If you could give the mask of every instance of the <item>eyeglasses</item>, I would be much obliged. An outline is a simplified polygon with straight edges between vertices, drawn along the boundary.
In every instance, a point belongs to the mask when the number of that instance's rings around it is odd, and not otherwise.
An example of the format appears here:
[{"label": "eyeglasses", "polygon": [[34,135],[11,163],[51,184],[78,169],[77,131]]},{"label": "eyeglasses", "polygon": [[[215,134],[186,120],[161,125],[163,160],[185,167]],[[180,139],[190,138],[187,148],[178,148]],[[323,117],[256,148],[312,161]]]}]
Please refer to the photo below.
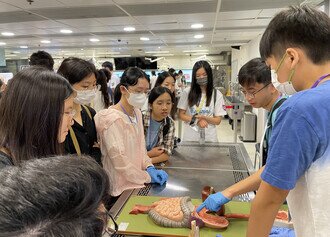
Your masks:
[{"label": "eyeglasses", "polygon": [[247,91],[241,90],[241,91],[244,95],[244,96],[248,97],[252,99],[256,97],[254,96],[272,83],[269,83],[265,85],[265,86],[253,93],[245,92]]},{"label": "eyeglasses", "polygon": [[117,233],[118,229],[118,225],[114,219],[109,212],[105,210],[104,213],[106,216],[106,223],[107,223],[104,229],[103,236],[106,232],[109,236],[112,236]]}]

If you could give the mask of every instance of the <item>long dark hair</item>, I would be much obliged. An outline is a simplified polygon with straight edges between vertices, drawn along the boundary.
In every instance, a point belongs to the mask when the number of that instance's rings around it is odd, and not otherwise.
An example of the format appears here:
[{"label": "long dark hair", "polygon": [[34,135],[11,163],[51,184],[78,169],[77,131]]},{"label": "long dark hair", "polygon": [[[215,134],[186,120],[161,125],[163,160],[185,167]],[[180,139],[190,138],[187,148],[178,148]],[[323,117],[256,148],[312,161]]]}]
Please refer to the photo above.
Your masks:
[{"label": "long dark hair", "polygon": [[[175,83],[175,79],[169,72],[165,71],[162,71],[164,72],[159,73],[157,79],[155,83],[155,87],[161,86],[164,81],[167,77],[172,77],[174,80]],[[173,102],[172,110],[171,111],[171,115],[172,119],[176,119],[177,104],[178,102],[175,96],[175,91],[173,94],[172,92],[170,93],[174,95],[173,96],[174,100],[172,100]],[[172,95],[171,96],[172,98]]]},{"label": "long dark hair", "polygon": [[140,78],[144,78],[148,80],[149,81],[147,76],[145,72],[139,68],[133,67],[128,67],[123,73],[121,77],[120,83],[116,86],[114,93],[114,103],[117,104],[120,100],[122,95],[120,90],[120,86],[125,86],[126,88],[129,86],[135,86]]},{"label": "long dark hair", "polygon": [[157,79],[155,83],[155,87],[160,86],[161,86],[161,85],[167,77],[172,77],[174,80],[175,82],[175,78],[169,73],[170,72],[164,71],[160,73],[159,72]]},{"label": "long dark hair", "polygon": [[105,105],[105,108],[108,108],[110,105],[110,100],[108,90],[107,84],[107,80],[106,76],[103,71],[104,70],[98,70],[97,77],[96,76],[97,81],[97,84],[101,86],[100,90],[103,96],[104,101]]},{"label": "long dark hair", "polygon": [[32,158],[37,158],[60,154],[61,150],[58,140],[58,136],[64,111],[64,101],[73,94],[73,89],[66,79],[59,75],[42,67],[33,66],[19,72],[9,81],[7,89],[0,101],[0,147],[7,148],[10,152],[15,165],[24,160],[28,160]]},{"label": "long dark hair", "polygon": [[207,61],[199,61],[194,64],[194,66],[192,72],[192,81],[190,91],[188,97],[188,105],[191,107],[198,104],[201,98],[201,89],[199,85],[197,84],[196,73],[200,68],[204,68],[207,74],[208,81],[207,85],[206,94],[207,101],[206,99],[206,106],[209,106],[211,101],[213,89],[213,75],[211,67]]},{"label": "long dark hair", "polygon": [[[159,87],[154,87],[151,91],[148,98],[148,102],[151,106],[153,104],[156,99],[160,96],[165,93],[167,93],[170,95],[172,103],[172,108],[173,108],[175,104],[175,97],[173,93],[167,88],[166,87],[158,86]],[[163,131],[167,131],[164,134],[168,132],[170,127],[170,123],[168,122],[167,121],[165,125],[163,129]],[[173,119],[172,112],[173,110],[171,110],[171,116]],[[167,118],[166,118],[166,121],[170,120]],[[151,114],[150,115],[151,117]]]},{"label": "long dark hair", "polygon": [[64,59],[59,68],[57,72],[57,73],[61,75],[69,81],[71,85],[78,83],[87,77],[94,73],[94,74],[96,78],[97,72],[95,66],[91,63],[85,60],[78,58],[74,57],[70,57],[65,59]]},{"label": "long dark hair", "polygon": [[106,82],[108,83],[110,81],[111,77],[111,73],[106,69],[103,68],[98,70],[101,71],[105,74],[106,78]]}]

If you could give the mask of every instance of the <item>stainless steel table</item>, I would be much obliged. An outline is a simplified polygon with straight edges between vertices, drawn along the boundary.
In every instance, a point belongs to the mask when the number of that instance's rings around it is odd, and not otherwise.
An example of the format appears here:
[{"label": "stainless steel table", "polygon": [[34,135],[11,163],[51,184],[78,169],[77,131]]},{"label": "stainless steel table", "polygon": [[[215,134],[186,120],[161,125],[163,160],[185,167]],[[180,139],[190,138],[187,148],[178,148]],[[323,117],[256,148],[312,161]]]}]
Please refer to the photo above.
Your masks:
[{"label": "stainless steel table", "polygon": [[[183,196],[189,196],[193,198],[201,198],[201,190],[205,185],[213,186],[216,191],[220,191],[232,185],[249,176],[250,173],[253,172],[253,166],[244,146],[242,143],[205,143],[203,146],[198,143],[182,143],[175,150],[169,161],[164,164],[157,165],[157,168],[161,168],[169,174],[169,178],[166,184],[161,186],[154,184],[148,184],[145,188],[133,190],[128,190],[124,192],[109,212],[116,217],[131,195],[156,196],[168,197]],[[254,193],[248,193],[235,198],[239,201],[250,201]]]},{"label": "stainless steel table", "polygon": [[[141,189],[132,190],[128,190],[123,193],[111,210],[111,214],[117,215],[128,199],[131,195],[167,196],[165,197],[184,196],[188,195],[194,198],[201,198],[201,190],[206,185],[213,186],[215,190],[220,191],[233,184],[249,176],[253,169],[252,163],[242,143],[206,143],[203,145],[196,143],[183,143],[177,147],[169,161],[164,164],[158,166],[157,168],[161,168],[169,174],[168,182],[162,186],[153,184]],[[251,198],[247,193],[237,198],[242,201],[247,201]]]}]

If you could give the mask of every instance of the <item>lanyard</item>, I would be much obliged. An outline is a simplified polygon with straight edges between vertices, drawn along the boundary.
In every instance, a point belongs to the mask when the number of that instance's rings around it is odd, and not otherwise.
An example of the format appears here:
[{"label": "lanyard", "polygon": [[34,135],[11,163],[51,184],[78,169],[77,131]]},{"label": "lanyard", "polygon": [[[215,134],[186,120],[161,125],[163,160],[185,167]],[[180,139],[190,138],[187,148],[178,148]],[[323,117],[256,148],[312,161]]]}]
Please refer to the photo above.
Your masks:
[{"label": "lanyard", "polygon": [[199,105],[196,109],[196,113],[199,114],[199,113],[202,108],[204,104],[206,99],[206,94],[204,98],[203,96],[203,98]]},{"label": "lanyard", "polygon": [[[127,116],[132,124],[134,124],[134,123],[129,115],[125,109],[120,102],[120,106],[123,111]],[[133,108],[134,115],[136,119],[136,123],[138,123],[138,117],[137,117],[134,109]]]},{"label": "lanyard", "polygon": [[312,88],[313,88],[317,87],[320,82],[327,77],[330,76],[330,74],[326,74],[322,76],[312,85],[311,89]]}]

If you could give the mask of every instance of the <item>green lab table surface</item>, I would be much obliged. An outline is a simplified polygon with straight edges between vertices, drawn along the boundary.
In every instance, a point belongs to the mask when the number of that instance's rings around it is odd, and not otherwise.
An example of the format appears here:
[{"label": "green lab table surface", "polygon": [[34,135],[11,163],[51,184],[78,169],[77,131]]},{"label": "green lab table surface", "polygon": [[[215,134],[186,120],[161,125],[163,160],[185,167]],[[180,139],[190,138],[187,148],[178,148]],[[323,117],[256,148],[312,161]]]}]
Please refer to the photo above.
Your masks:
[{"label": "green lab table surface", "polygon": [[[160,197],[150,196],[131,196],[118,216],[117,221],[118,224],[124,223],[128,223],[127,229],[124,231],[120,231],[120,234],[140,235],[149,236],[176,236],[183,236],[188,237],[190,230],[189,228],[170,228],[162,227],[157,225],[149,218],[147,214],[141,214],[135,215],[129,214],[135,204],[150,205],[154,202],[160,200]],[[247,225],[248,221],[241,219],[230,219],[230,223],[227,229],[222,230],[220,229],[213,229],[206,227],[200,228],[200,237],[214,237],[218,234],[220,234],[224,237],[245,237],[246,233]],[[244,202],[238,202],[232,201],[225,205],[226,213],[235,213],[248,214],[250,211],[250,203]],[[192,199],[193,205],[198,205],[201,203],[201,199]]]}]

